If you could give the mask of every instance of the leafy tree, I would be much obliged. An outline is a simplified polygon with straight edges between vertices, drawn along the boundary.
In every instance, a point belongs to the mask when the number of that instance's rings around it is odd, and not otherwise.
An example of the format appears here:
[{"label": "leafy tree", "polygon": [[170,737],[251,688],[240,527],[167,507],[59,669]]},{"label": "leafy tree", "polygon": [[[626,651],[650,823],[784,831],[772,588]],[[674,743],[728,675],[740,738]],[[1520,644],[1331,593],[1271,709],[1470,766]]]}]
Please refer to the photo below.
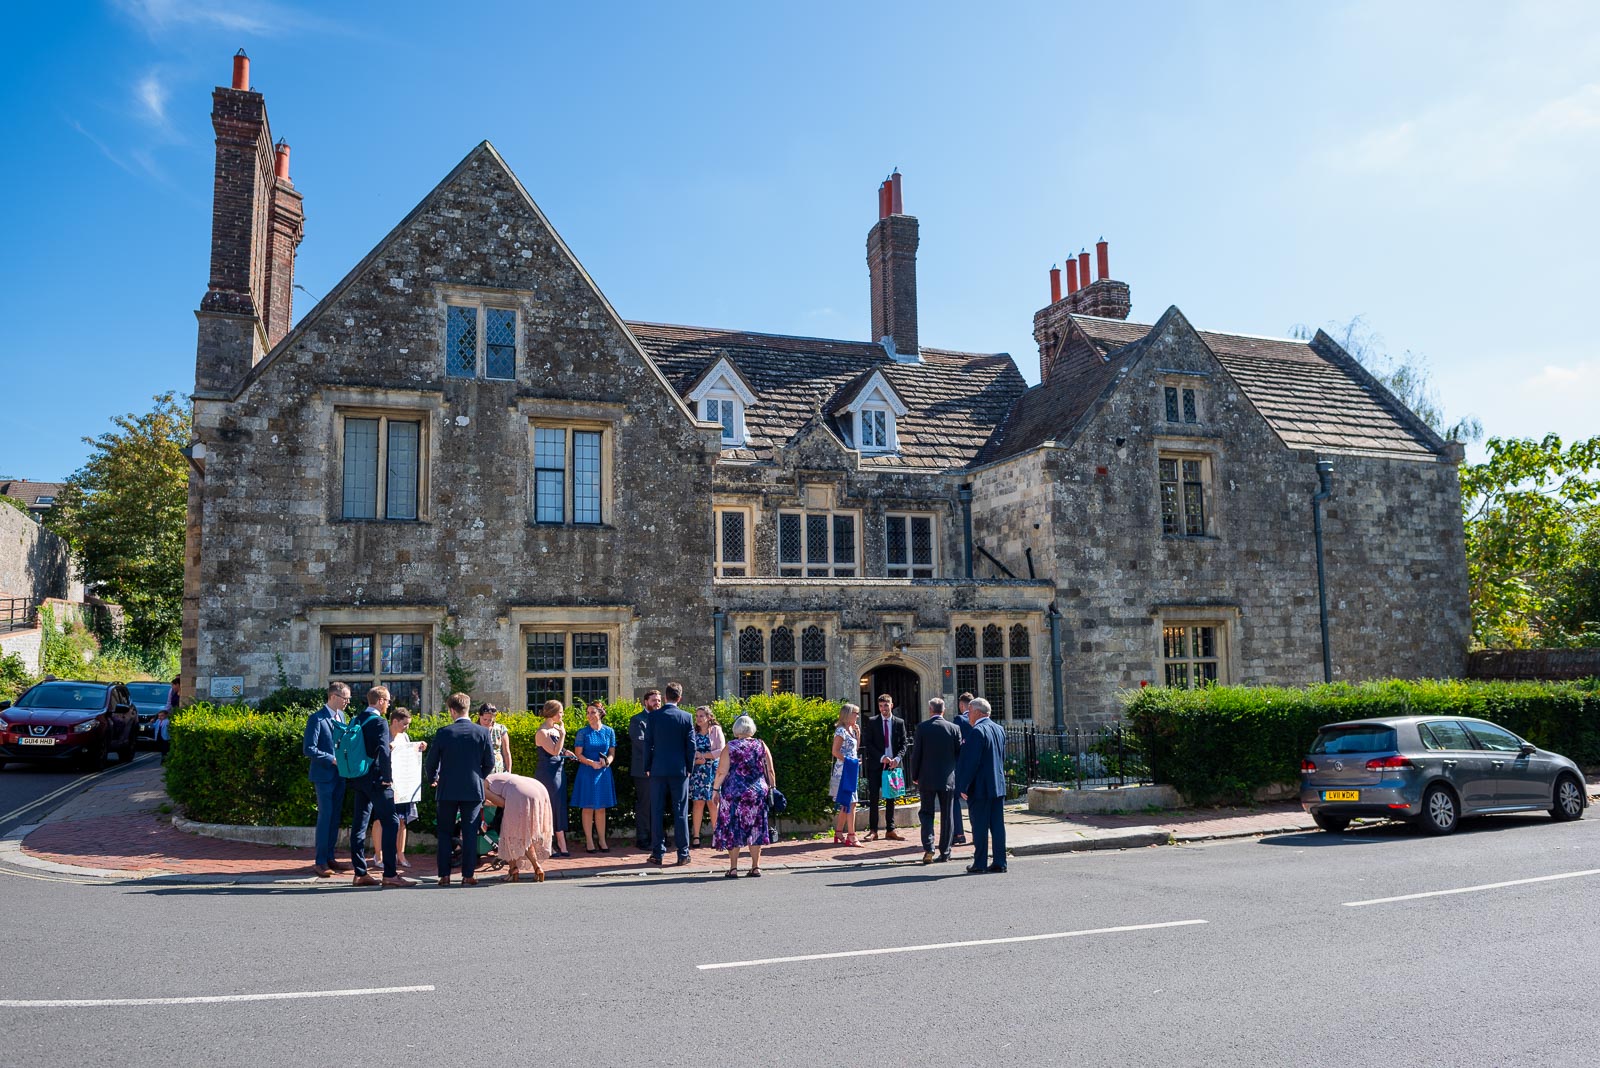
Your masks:
[{"label": "leafy tree", "polygon": [[1475,640],[1487,646],[1516,648],[1600,645],[1600,436],[1566,445],[1553,433],[1542,440],[1489,438],[1484,463],[1463,465],[1461,473]]},{"label": "leafy tree", "polygon": [[[1483,438],[1483,426],[1475,416],[1468,415],[1452,422],[1447,416],[1437,395],[1430,383],[1430,368],[1426,356],[1406,351],[1399,358],[1389,354],[1383,338],[1367,324],[1363,316],[1357,316],[1343,324],[1329,322],[1323,329],[1347,352],[1359,362],[1432,429],[1446,440],[1477,442]],[[1290,331],[1293,337],[1309,339],[1315,332],[1308,327],[1298,324]]]},{"label": "leafy tree", "polygon": [[169,392],[155,396],[153,410],[114,418],[115,431],[83,440],[93,448],[87,463],[68,479],[46,521],[48,526],[67,540],[79,562],[82,579],[99,595],[125,608],[128,638],[147,649],[172,643],[180,636],[187,495],[187,462],[181,451],[190,439],[191,425],[188,413]]},{"label": "leafy tree", "polygon": [[0,495],[0,504],[8,505],[26,514],[29,514],[28,504],[20,499],[6,495]]}]

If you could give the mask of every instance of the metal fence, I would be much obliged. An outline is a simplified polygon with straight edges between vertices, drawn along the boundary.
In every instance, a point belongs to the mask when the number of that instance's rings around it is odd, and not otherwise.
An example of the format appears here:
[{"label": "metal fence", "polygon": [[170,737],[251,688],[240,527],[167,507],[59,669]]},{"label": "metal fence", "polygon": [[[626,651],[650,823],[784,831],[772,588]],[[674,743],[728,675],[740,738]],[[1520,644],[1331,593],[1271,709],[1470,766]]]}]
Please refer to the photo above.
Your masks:
[{"label": "metal fence", "polygon": [[1076,728],[1060,732],[1028,726],[1010,726],[1005,728],[1007,744],[1005,763],[1008,782],[1017,792],[1031,785],[1056,785],[1076,788],[1133,786],[1153,783],[1142,739],[1133,729],[1120,724],[1101,728]]},{"label": "metal fence", "polygon": [[0,598],[0,632],[9,632],[15,630],[30,629],[36,625],[38,605],[35,601],[25,598]]}]

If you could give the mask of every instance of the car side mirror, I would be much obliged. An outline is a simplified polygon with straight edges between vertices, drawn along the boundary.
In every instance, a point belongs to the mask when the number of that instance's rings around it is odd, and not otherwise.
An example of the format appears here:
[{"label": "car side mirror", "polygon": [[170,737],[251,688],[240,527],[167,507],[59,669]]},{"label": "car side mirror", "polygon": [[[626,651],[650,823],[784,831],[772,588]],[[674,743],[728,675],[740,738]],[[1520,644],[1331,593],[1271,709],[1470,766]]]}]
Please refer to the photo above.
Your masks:
[{"label": "car side mirror", "polygon": [[1537,752],[1537,747],[1533,743],[1524,741],[1519,748],[1522,755],[1531,755]]},{"label": "car side mirror", "polygon": [[12,702],[9,700],[0,700],[0,711],[4,711],[12,707]]}]

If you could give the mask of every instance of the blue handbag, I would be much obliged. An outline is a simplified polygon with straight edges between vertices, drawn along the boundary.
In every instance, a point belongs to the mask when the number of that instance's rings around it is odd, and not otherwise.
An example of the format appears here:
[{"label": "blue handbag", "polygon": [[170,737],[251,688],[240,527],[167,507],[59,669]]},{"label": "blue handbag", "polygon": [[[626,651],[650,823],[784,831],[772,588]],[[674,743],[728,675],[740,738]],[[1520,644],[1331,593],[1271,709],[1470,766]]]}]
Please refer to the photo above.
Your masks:
[{"label": "blue handbag", "polygon": [[842,761],[839,785],[835,794],[834,802],[842,806],[849,807],[855,803],[859,784],[860,764],[859,759],[847,758]]}]

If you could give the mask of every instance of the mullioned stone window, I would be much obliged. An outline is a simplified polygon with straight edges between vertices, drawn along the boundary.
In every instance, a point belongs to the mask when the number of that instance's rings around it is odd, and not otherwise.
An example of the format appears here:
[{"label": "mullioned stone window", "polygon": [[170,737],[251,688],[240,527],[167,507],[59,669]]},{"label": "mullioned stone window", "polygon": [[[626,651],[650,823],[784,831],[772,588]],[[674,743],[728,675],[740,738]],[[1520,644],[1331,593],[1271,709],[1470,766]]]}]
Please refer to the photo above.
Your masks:
[{"label": "mullioned stone window", "polygon": [[781,577],[836,578],[853,578],[859,576],[858,516],[853,512],[781,512],[778,517],[778,551],[779,573]]},{"label": "mullioned stone window", "polygon": [[885,518],[885,537],[886,575],[891,578],[933,579],[937,575],[935,521],[932,515],[902,514],[890,513]]},{"label": "mullioned stone window", "polygon": [[533,522],[541,524],[603,525],[607,520],[607,485],[609,434],[606,427],[596,424],[580,424],[535,422],[532,427],[533,466],[531,492]]},{"label": "mullioned stone window", "polygon": [[806,698],[825,698],[827,690],[826,631],[818,624],[805,625],[798,630],[784,623],[773,628],[769,635],[756,625],[746,625],[737,631],[738,686],[741,699],[764,693],[795,693]]},{"label": "mullioned stone window", "polygon": [[1209,534],[1207,504],[1209,477],[1209,460],[1206,456],[1162,453],[1158,459],[1162,535],[1182,537],[1203,537]]},{"label": "mullioned stone window", "polygon": [[432,689],[428,684],[427,634],[424,630],[368,631],[358,632],[333,632],[327,634],[329,677],[347,683],[351,689],[353,701],[364,703],[367,690],[376,685],[384,685],[390,692],[393,706],[404,706],[419,716],[428,710],[424,707],[425,695]]},{"label": "mullioned stone window", "polygon": [[420,515],[425,469],[425,436],[423,420],[412,413],[347,411],[340,411],[341,517],[347,519],[417,520]]},{"label": "mullioned stone window", "polygon": [[1008,628],[1000,623],[962,624],[956,628],[954,638],[956,688],[958,692],[969,692],[990,702],[994,719],[1031,719],[1033,715],[1033,687],[1032,639],[1028,626],[1017,622]]},{"label": "mullioned stone window", "polygon": [[591,630],[541,625],[524,633],[526,660],[525,695],[528,709],[537,710],[548,700],[558,700],[569,706],[581,708],[591,701],[608,699],[615,691],[615,636],[610,630]]},{"label": "mullioned stone window", "polygon": [[517,312],[511,308],[451,302],[446,309],[445,368],[447,377],[511,380],[516,378],[518,319]]}]

